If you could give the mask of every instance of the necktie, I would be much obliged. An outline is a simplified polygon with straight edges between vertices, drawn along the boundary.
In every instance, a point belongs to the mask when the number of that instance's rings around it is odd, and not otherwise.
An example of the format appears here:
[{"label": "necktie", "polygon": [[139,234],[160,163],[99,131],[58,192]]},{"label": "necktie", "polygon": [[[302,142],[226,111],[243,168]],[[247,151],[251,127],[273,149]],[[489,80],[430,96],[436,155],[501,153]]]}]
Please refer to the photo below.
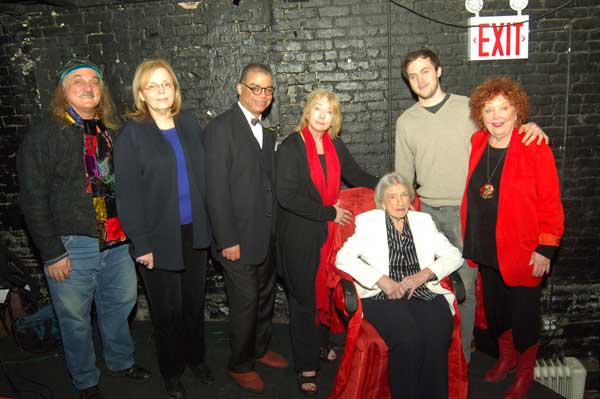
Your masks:
[{"label": "necktie", "polygon": [[251,124],[254,126],[258,123],[260,122],[260,118],[256,117],[257,118],[252,118],[251,120]]}]

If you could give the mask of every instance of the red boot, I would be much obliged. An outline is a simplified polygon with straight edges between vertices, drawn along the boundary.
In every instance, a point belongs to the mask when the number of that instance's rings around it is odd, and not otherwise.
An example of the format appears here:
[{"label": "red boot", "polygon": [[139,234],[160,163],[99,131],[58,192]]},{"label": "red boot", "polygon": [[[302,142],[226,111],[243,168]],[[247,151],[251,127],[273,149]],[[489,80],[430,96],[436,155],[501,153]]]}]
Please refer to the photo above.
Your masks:
[{"label": "red boot", "polygon": [[535,344],[527,349],[524,353],[520,355],[514,380],[505,393],[505,399],[520,399],[525,397],[533,381],[534,370],[539,344]]},{"label": "red boot", "polygon": [[503,380],[510,371],[517,366],[519,354],[517,350],[515,349],[513,339],[512,330],[507,330],[498,338],[499,355],[498,359],[494,367],[488,370],[485,375],[485,381],[490,382],[495,382]]}]

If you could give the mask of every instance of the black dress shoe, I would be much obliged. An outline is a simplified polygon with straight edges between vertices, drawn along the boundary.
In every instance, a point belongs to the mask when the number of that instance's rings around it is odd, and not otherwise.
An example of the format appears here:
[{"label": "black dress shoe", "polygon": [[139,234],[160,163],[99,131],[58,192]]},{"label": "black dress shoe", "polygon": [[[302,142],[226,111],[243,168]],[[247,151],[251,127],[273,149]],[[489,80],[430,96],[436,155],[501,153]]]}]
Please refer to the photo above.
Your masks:
[{"label": "black dress shoe", "polygon": [[116,377],[120,377],[131,383],[143,383],[148,381],[151,376],[151,372],[135,364],[133,366],[127,369],[119,371],[110,371],[109,369],[109,374]]},{"label": "black dress shoe", "polygon": [[96,384],[96,386],[89,387],[79,391],[80,397],[80,399],[103,399],[104,397],[99,389],[99,388]]},{"label": "black dress shoe", "polygon": [[184,386],[183,386],[179,377],[176,377],[165,380],[165,385],[167,393],[170,397],[177,399],[186,399],[186,394]]},{"label": "black dress shoe", "polygon": [[215,379],[214,375],[205,363],[201,363],[194,366],[189,367],[197,379],[203,384],[209,385],[214,383]]}]

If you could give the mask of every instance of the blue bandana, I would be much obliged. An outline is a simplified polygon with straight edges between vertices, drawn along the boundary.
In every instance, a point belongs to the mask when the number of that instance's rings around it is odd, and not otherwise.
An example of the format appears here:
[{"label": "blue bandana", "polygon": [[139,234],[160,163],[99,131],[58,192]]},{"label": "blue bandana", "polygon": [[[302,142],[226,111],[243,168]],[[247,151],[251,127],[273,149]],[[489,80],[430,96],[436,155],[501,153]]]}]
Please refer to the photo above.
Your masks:
[{"label": "blue bandana", "polygon": [[102,73],[99,67],[89,61],[72,59],[65,64],[61,72],[59,81],[62,82],[69,74],[78,69],[85,68],[89,68],[94,70],[100,80],[103,78]]}]

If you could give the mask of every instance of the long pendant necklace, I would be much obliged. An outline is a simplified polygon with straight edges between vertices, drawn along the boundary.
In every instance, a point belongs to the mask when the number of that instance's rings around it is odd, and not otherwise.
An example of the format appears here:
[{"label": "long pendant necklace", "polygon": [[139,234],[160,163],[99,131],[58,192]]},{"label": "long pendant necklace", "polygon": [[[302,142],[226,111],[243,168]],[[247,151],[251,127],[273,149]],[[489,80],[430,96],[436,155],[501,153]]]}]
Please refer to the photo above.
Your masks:
[{"label": "long pendant necklace", "polygon": [[495,191],[495,187],[491,183],[491,179],[496,171],[507,151],[508,145],[504,150],[491,173],[489,171],[489,160],[490,146],[488,142],[487,151],[487,166],[486,171],[487,179],[487,183],[483,185],[480,189],[480,194],[481,198],[485,200],[493,198]]}]

